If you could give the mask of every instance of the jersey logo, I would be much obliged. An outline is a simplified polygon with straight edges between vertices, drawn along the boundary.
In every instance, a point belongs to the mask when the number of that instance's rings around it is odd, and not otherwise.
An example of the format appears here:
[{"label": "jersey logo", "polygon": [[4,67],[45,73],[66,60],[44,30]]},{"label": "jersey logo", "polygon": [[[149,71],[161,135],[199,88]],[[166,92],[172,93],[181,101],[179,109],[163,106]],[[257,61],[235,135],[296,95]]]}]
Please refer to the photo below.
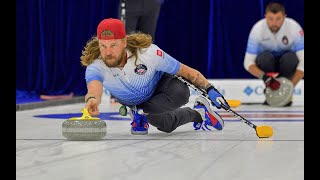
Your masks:
[{"label": "jersey logo", "polygon": [[145,74],[147,70],[147,68],[144,64],[140,64],[134,69],[136,70],[134,70],[136,74],[141,75]]},{"label": "jersey logo", "polygon": [[286,45],[289,43],[287,36],[283,36],[282,41],[283,44]]},{"label": "jersey logo", "polygon": [[161,50],[157,50],[156,53],[158,56],[162,57],[162,53],[163,54]]}]

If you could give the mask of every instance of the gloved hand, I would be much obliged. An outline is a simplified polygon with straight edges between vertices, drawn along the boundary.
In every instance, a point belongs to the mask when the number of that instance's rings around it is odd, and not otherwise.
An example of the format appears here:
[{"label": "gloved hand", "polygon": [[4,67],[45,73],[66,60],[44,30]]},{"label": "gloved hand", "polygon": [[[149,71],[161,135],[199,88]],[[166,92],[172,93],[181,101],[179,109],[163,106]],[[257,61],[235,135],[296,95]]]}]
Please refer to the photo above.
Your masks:
[{"label": "gloved hand", "polygon": [[265,73],[262,78],[266,86],[267,87],[268,87],[272,90],[274,91],[279,89],[280,87],[280,82],[275,79],[274,77],[266,75]]},{"label": "gloved hand", "polygon": [[227,109],[231,108],[230,107],[224,97],[219,93],[217,89],[212,86],[208,88],[207,91],[209,97],[213,102],[215,106],[219,109],[221,108],[221,103],[222,103],[229,108]]}]

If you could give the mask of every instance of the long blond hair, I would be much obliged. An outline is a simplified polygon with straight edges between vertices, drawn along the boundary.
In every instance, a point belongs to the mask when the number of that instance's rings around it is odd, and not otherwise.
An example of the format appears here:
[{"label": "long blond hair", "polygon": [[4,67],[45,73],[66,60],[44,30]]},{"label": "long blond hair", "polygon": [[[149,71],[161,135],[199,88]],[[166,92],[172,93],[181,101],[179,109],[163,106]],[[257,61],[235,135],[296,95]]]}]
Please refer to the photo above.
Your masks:
[{"label": "long blond hair", "polygon": [[[127,48],[131,53],[131,55],[127,58],[135,57],[135,64],[136,66],[137,56],[137,50],[141,51],[144,47],[145,48],[149,47],[152,43],[152,37],[148,34],[146,34],[138,32],[139,33],[134,33],[127,35]],[[81,63],[83,66],[87,66],[93,62],[93,61],[99,57],[100,53],[98,40],[96,36],[93,36],[86,44],[80,58],[81,59]]]}]

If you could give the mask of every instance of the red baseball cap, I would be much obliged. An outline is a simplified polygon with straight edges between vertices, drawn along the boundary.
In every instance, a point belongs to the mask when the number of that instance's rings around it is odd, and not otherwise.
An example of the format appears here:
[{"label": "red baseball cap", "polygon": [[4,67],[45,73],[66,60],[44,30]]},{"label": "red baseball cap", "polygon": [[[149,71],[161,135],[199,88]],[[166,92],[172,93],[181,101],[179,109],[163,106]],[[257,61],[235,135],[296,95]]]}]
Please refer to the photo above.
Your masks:
[{"label": "red baseball cap", "polygon": [[[98,39],[106,40],[115,39],[122,39],[126,37],[125,27],[123,22],[122,21],[118,19],[108,18],[109,19],[105,19],[100,22],[97,28],[97,35]],[[104,30],[108,30],[112,32],[115,35],[111,36],[101,36],[101,34]]]}]

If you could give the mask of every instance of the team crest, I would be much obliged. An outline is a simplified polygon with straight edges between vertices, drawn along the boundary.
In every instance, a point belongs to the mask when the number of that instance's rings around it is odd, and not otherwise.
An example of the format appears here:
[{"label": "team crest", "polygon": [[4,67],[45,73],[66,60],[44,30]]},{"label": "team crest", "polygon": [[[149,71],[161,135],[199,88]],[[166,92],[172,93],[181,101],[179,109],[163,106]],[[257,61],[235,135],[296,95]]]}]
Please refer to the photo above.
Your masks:
[{"label": "team crest", "polygon": [[288,44],[288,40],[287,36],[283,36],[282,40],[283,44],[287,45]]},{"label": "team crest", "polygon": [[136,70],[134,70],[136,74],[141,75],[145,74],[147,70],[147,68],[144,64],[140,64],[134,69]]}]

